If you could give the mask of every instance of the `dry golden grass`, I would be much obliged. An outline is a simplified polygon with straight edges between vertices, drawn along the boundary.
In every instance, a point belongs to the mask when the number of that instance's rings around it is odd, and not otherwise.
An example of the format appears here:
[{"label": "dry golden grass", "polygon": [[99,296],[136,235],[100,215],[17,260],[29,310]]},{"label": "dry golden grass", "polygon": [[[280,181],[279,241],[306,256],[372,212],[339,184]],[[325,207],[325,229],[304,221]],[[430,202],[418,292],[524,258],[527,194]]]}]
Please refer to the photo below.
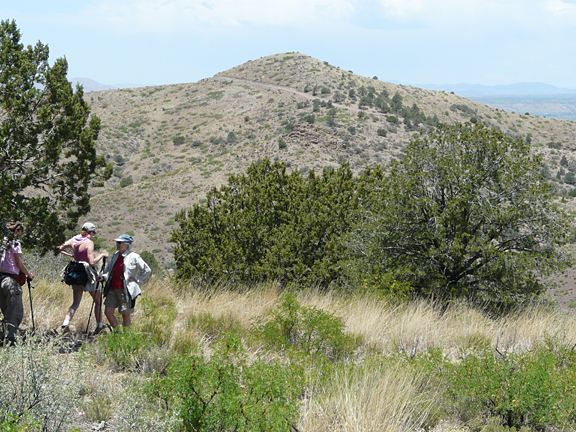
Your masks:
[{"label": "dry golden grass", "polygon": [[321,388],[321,392],[305,399],[302,406],[300,425],[304,431],[391,432],[410,430],[426,417],[426,413],[433,402],[431,398],[426,398],[418,391],[422,377],[401,367],[377,368],[369,363],[355,369],[339,369],[327,385]]},{"label": "dry golden grass", "polygon": [[[375,352],[387,356],[400,352],[415,355],[437,347],[450,356],[462,350],[489,348],[512,352],[523,352],[541,343],[551,336],[566,344],[576,344],[576,328],[573,315],[550,308],[533,308],[508,315],[504,318],[492,319],[479,311],[462,305],[455,305],[443,310],[434,304],[421,301],[402,304],[394,303],[370,294],[353,296],[317,290],[297,292],[298,301],[304,306],[312,306],[330,312],[344,320],[347,332],[362,336],[363,344],[354,357],[340,367],[335,375],[322,382],[310,377],[309,393],[302,400],[299,430],[309,432],[332,431],[413,431],[425,421],[433,404],[434,394],[418,392],[424,377],[399,366],[380,367],[368,357]],[[193,284],[188,286],[176,285],[173,280],[153,278],[143,289],[143,298],[137,304],[133,322],[136,329],[157,333],[153,326],[168,326],[164,330],[168,335],[165,351],[209,353],[212,342],[223,332],[232,330],[245,335],[254,318],[267,313],[277,304],[281,291],[277,284],[271,283],[241,287],[224,284],[207,289]],[[38,280],[34,282],[33,301],[36,327],[40,332],[59,327],[72,298],[70,288],[63,284]],[[85,384],[91,397],[103,400],[119,393],[123,385],[122,376],[105,364],[95,364],[98,373],[86,376]],[[86,294],[72,323],[79,332],[85,331],[92,299]],[[265,353],[261,347],[246,345],[251,354],[271,361],[282,359],[282,353]],[[31,327],[28,292],[25,285],[25,326]],[[435,430],[462,430],[446,422]],[[153,318],[168,316],[170,309],[174,311],[173,318],[166,320]],[[160,315],[152,315],[151,303],[160,310]],[[91,329],[96,324],[92,316]]]}]

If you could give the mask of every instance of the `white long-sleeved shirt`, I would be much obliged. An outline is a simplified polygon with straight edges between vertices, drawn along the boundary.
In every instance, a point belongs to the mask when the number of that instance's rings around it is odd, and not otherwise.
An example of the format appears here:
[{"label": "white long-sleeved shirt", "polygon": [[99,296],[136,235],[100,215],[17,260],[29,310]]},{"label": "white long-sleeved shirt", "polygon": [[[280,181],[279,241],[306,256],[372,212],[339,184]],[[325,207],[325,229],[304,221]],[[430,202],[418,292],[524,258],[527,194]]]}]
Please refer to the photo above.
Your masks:
[{"label": "white long-sleeved shirt", "polygon": [[[124,265],[124,269],[123,280],[125,289],[127,290],[131,298],[134,299],[141,294],[141,290],[139,284],[144,283],[150,276],[152,272],[150,268],[141,257],[136,253],[129,250],[123,253]],[[113,267],[119,255],[117,250],[112,257],[103,274],[102,275],[103,279],[107,281],[111,278]],[[130,277],[134,278],[137,282],[129,281]]]}]

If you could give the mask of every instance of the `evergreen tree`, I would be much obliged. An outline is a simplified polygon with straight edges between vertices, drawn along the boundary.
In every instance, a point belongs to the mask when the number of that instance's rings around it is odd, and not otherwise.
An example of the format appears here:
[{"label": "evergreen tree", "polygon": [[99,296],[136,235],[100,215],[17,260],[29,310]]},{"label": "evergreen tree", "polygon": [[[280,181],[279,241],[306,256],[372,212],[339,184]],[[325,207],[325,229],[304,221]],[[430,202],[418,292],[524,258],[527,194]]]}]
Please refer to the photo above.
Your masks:
[{"label": "evergreen tree", "polygon": [[39,42],[34,46],[25,47],[20,41],[21,35],[14,21],[0,21],[0,203],[0,221],[21,220],[26,226],[25,242],[30,246],[36,245],[44,253],[64,241],[64,230],[74,228],[79,218],[90,210],[88,187],[102,185],[102,180],[109,178],[113,169],[96,153],[95,144],[100,128],[100,120],[94,116],[89,118],[90,110],[83,98],[82,87],[77,87],[75,92],[66,77],[68,65],[65,59],[57,59],[51,67],[48,62],[49,52],[48,47]]},{"label": "evergreen tree", "polygon": [[522,140],[513,141],[499,131],[468,123],[456,126],[443,126],[429,135],[420,134],[407,146],[403,160],[394,164],[377,197],[368,221],[358,229],[353,245],[362,258],[357,271],[375,281],[384,280],[391,275],[396,280],[409,285],[412,294],[448,299],[462,297],[474,300],[508,303],[539,294],[545,289],[539,276],[565,267],[569,261],[559,247],[571,238],[571,222],[568,216],[555,202],[553,188],[541,178],[542,159],[530,153],[530,147]]},{"label": "evergreen tree", "polygon": [[326,169],[320,177],[312,169],[305,178],[297,170],[288,174],[285,163],[266,160],[259,163],[252,164],[245,175],[231,175],[226,185],[213,189],[208,193],[206,205],[195,204],[191,209],[182,211],[175,217],[180,227],[173,231],[170,241],[176,243],[174,250],[177,266],[177,277],[205,276],[212,278],[224,277],[247,281],[273,279],[326,286],[342,277],[341,264],[347,253],[344,237],[355,223],[358,212],[376,179],[382,178],[382,170],[367,170],[360,178],[354,178],[348,164],[336,169]]}]

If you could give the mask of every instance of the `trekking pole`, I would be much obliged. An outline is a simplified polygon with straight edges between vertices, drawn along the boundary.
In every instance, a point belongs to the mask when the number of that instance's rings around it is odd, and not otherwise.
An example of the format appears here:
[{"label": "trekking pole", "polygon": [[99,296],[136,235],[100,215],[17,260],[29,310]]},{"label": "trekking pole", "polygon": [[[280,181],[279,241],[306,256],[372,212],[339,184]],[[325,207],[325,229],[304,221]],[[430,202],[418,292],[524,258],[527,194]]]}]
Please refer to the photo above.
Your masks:
[{"label": "trekking pole", "polygon": [[[103,281],[101,281],[100,296],[100,302],[101,306],[100,311],[100,318],[102,322],[103,316],[102,318],[103,310],[103,292],[105,284],[105,282]],[[106,261],[106,257],[104,257],[103,260],[103,264],[101,274],[103,274],[105,266]]]},{"label": "trekking pole", "polygon": [[31,317],[33,328],[33,332],[35,332],[35,325],[33,308],[32,297],[32,291],[31,291],[33,287],[31,285],[30,279],[27,278],[27,286],[28,284],[30,303]]},{"label": "trekking pole", "polygon": [[[97,294],[95,292],[95,297],[94,295],[93,300],[90,312],[85,333],[87,334],[88,332],[91,317],[94,307],[95,303],[95,299]],[[105,267],[106,260],[106,257],[103,258],[103,263],[101,269],[101,273],[102,275]],[[101,319],[102,311],[102,302],[100,301],[100,317]],[[100,284],[97,280],[97,287],[97,291]],[[100,300],[103,298],[101,296]],[[95,318],[98,319],[98,317]]]},{"label": "trekking pole", "polygon": [[[89,316],[85,333],[87,334],[88,332],[90,321],[95,302],[95,298],[94,296],[90,311]],[[98,285],[100,284],[97,281]]]}]

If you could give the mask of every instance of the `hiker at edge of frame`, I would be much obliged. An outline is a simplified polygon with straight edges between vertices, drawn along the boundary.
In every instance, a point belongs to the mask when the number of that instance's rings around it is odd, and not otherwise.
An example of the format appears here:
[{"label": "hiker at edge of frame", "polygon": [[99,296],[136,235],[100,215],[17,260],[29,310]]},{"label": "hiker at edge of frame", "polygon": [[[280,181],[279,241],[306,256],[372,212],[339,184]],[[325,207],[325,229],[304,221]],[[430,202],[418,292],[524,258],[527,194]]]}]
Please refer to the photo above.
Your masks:
[{"label": "hiker at edge of frame", "polygon": [[0,308],[4,317],[5,329],[6,331],[5,336],[9,344],[13,345],[16,340],[16,333],[23,318],[24,312],[22,297],[22,290],[21,286],[26,280],[16,280],[20,274],[29,280],[34,279],[34,274],[29,272],[23,262],[21,245],[18,239],[23,233],[24,227],[21,222],[7,222],[6,227],[14,237],[11,241],[8,237],[4,237],[0,250]]},{"label": "hiker at edge of frame", "polygon": [[81,227],[81,233],[71,238],[59,246],[61,253],[70,256],[65,250],[71,248],[73,253],[74,260],[87,263],[90,274],[88,281],[85,285],[71,285],[73,296],[73,302],[67,311],[61,328],[64,332],[68,331],[70,323],[81,302],[84,291],[89,292],[93,299],[96,319],[97,323],[97,332],[101,331],[104,327],[102,320],[101,299],[101,295],[97,278],[98,275],[95,266],[101,259],[109,256],[109,253],[105,250],[96,257],[94,251],[94,244],[91,239],[96,235],[96,228],[94,224],[87,222]]},{"label": "hiker at edge of frame", "polygon": [[122,234],[115,240],[117,249],[103,273],[97,280],[106,280],[104,291],[105,301],[105,314],[111,326],[115,329],[118,325],[118,321],[114,314],[116,307],[123,318],[122,326],[129,328],[131,323],[131,315],[134,310],[136,299],[141,293],[140,284],[144,283],[151,276],[151,270],[147,263],[136,253],[130,250],[133,240],[131,236],[127,234]]}]

